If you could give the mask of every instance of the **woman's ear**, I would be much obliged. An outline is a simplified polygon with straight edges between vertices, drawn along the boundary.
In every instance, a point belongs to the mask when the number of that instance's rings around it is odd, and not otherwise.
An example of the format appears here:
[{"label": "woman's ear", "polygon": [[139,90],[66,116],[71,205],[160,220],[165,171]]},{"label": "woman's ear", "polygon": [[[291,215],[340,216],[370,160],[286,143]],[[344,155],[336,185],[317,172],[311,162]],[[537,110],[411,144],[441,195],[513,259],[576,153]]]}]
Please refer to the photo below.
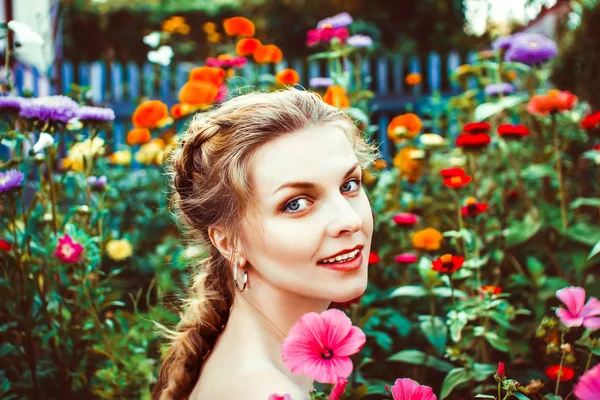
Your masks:
[{"label": "woman's ear", "polygon": [[208,229],[208,234],[210,239],[212,243],[219,252],[228,260],[233,260],[235,259],[240,262],[242,268],[245,265],[246,261],[245,259],[236,248],[234,240],[221,228],[216,226],[210,226]]}]

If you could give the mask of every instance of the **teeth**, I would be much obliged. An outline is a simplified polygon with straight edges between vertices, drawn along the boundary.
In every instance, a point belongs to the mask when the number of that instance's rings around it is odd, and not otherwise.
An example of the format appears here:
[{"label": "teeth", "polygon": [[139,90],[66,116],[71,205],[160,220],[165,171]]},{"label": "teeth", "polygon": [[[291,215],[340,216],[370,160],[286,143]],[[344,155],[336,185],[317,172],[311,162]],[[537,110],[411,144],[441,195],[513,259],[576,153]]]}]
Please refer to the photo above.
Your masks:
[{"label": "teeth", "polygon": [[332,263],[339,262],[343,260],[353,259],[354,258],[359,254],[360,250],[357,249],[349,253],[339,255],[335,257],[322,260],[321,263]]}]

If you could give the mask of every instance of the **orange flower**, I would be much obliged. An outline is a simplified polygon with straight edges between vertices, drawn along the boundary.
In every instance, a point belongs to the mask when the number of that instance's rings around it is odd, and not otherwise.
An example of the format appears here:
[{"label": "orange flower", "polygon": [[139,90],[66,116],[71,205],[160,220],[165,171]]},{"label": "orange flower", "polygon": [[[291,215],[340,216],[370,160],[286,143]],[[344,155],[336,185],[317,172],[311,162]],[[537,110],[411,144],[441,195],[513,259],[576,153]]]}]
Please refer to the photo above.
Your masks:
[{"label": "orange flower", "polygon": [[552,112],[558,112],[572,109],[574,105],[577,101],[577,97],[568,91],[549,90],[546,95],[537,95],[532,97],[528,105],[528,112],[531,114],[535,114],[546,115]]},{"label": "orange flower", "polygon": [[132,119],[134,127],[139,128],[155,128],[168,117],[168,109],[166,104],[158,100],[150,100],[139,105],[134,112]]},{"label": "orange flower", "polygon": [[295,70],[287,68],[289,69],[284,69],[278,72],[275,77],[276,82],[281,85],[296,85],[300,80],[299,74]]},{"label": "orange flower", "polygon": [[323,98],[323,101],[328,104],[338,108],[346,108],[350,107],[350,101],[348,97],[345,89],[341,86],[337,85],[329,86]]},{"label": "orange flower", "polygon": [[422,151],[411,147],[403,147],[396,155],[393,160],[394,165],[400,172],[400,176],[406,176],[409,183],[416,183],[423,173]]},{"label": "orange flower", "polygon": [[387,162],[383,159],[377,159],[372,164],[374,169],[378,170],[382,170],[386,168],[387,164]]},{"label": "orange flower", "polygon": [[224,82],[225,75],[225,71],[221,68],[212,67],[206,66],[202,66],[191,69],[189,76],[189,81],[207,81],[212,83],[217,86]]},{"label": "orange flower", "polygon": [[196,109],[195,108],[195,107],[188,104],[185,104],[180,103],[173,105],[170,110],[171,116],[175,119],[181,118],[189,114]]},{"label": "orange flower", "polygon": [[242,38],[237,42],[236,47],[236,53],[241,56],[247,56],[251,55],[261,46],[262,46],[261,42],[257,39],[253,38]]},{"label": "orange flower", "polygon": [[217,33],[210,33],[208,34],[207,35],[207,40],[212,43],[219,43],[221,40],[222,39],[221,34]]},{"label": "orange flower", "polygon": [[500,287],[489,285],[485,285],[481,287],[481,291],[485,293],[488,293],[492,295],[496,295],[502,293],[502,288]]},{"label": "orange flower", "polygon": [[128,132],[126,140],[127,144],[131,146],[138,144],[142,144],[146,143],[151,140],[151,135],[150,131],[146,128],[134,128]]},{"label": "orange flower", "polygon": [[405,80],[408,85],[413,86],[417,85],[422,82],[422,78],[421,74],[417,73],[409,73],[411,74],[407,75]]},{"label": "orange flower", "polygon": [[510,70],[506,72],[506,79],[510,82],[511,82],[516,80],[518,76],[516,71],[512,70]]},{"label": "orange flower", "polygon": [[422,250],[431,251],[437,250],[440,248],[443,237],[442,233],[435,229],[430,227],[423,230],[418,231],[413,234],[412,241],[414,248]]},{"label": "orange flower", "polygon": [[174,16],[162,22],[162,30],[169,33],[178,33],[183,35],[187,35],[191,32],[191,27],[187,24],[184,17],[178,16]]},{"label": "orange flower", "polygon": [[422,128],[422,122],[418,116],[412,113],[408,113],[395,117],[388,126],[388,136],[395,144],[408,138],[412,139],[418,135]]},{"label": "orange flower", "polygon": [[192,80],[187,82],[186,82],[180,90],[178,98],[180,102],[193,105],[208,105],[214,102],[218,93],[218,86],[209,81]]},{"label": "orange flower", "polygon": [[208,34],[215,33],[217,28],[217,25],[213,22],[205,22],[202,27],[204,32]]},{"label": "orange flower", "polygon": [[255,61],[262,64],[267,63],[278,63],[282,61],[283,57],[282,51],[275,45],[269,44],[271,45],[261,45],[254,51],[253,56]]},{"label": "orange flower", "polygon": [[250,37],[254,36],[255,32],[255,27],[253,22],[248,19],[244,17],[240,16],[226,19],[223,22],[224,29],[226,34],[230,36],[245,36]]}]

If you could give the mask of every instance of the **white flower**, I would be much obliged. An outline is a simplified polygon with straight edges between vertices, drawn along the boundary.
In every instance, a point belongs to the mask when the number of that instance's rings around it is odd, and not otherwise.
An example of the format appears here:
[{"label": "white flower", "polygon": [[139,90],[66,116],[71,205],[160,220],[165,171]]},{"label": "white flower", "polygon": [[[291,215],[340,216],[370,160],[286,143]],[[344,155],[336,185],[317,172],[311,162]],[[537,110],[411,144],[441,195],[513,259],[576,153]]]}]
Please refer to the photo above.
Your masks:
[{"label": "white flower", "polygon": [[450,157],[448,160],[449,165],[452,167],[460,167],[465,165],[466,164],[466,160],[464,157],[460,157],[454,156],[455,157]]},{"label": "white flower", "polygon": [[32,30],[28,25],[22,22],[14,20],[12,20],[7,24],[9,29],[13,31],[16,37],[16,41],[22,44],[28,44],[30,43],[39,45],[43,45],[44,41],[42,37],[37,33]]},{"label": "white flower", "polygon": [[414,149],[409,152],[409,155],[410,159],[415,160],[417,160],[424,159],[426,155],[424,151],[419,149]]},{"label": "white flower", "polygon": [[39,137],[38,141],[34,144],[33,148],[33,152],[35,153],[39,153],[40,152],[46,148],[54,144],[54,140],[53,136],[45,132],[42,132]]},{"label": "white flower", "polygon": [[441,146],[445,144],[445,139],[441,136],[437,134],[431,133],[425,133],[419,136],[419,142],[425,146],[432,147]]},{"label": "white flower", "polygon": [[173,49],[169,46],[161,46],[158,50],[154,51],[150,51],[147,56],[148,60],[151,62],[160,64],[164,66],[168,66],[169,65],[174,54]]},{"label": "white flower", "polygon": [[159,45],[161,37],[160,36],[160,32],[152,32],[144,37],[143,40],[144,43],[153,48],[155,48]]}]

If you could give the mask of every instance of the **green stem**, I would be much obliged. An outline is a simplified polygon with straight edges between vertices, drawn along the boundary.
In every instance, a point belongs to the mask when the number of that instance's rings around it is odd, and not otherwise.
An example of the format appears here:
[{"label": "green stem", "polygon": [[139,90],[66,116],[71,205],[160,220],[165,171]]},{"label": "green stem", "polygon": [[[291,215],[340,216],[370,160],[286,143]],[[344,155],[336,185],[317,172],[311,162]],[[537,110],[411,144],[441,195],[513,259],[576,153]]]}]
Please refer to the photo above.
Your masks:
[{"label": "green stem", "polygon": [[[558,396],[561,375],[562,373],[562,369],[564,361],[566,355],[566,351],[563,350],[563,351],[559,367],[559,370],[556,378],[555,393],[554,391],[555,396]],[[562,332],[561,339],[561,345],[565,344],[564,343],[564,338],[566,330]]]},{"label": "green stem", "polygon": [[501,384],[499,381],[497,386],[498,392],[498,400],[502,399],[501,398]]},{"label": "green stem", "polygon": [[54,152],[52,149],[48,153],[48,170],[50,190],[51,199],[52,221],[52,227],[55,238],[57,238],[57,222],[56,201],[56,197],[53,176]]},{"label": "green stem", "polygon": [[559,192],[562,226],[563,230],[568,230],[567,202],[566,193],[562,168],[562,156],[560,147],[560,143],[559,134],[556,125],[556,114],[552,112],[552,125],[553,141],[556,160],[556,168],[559,187]]}]

